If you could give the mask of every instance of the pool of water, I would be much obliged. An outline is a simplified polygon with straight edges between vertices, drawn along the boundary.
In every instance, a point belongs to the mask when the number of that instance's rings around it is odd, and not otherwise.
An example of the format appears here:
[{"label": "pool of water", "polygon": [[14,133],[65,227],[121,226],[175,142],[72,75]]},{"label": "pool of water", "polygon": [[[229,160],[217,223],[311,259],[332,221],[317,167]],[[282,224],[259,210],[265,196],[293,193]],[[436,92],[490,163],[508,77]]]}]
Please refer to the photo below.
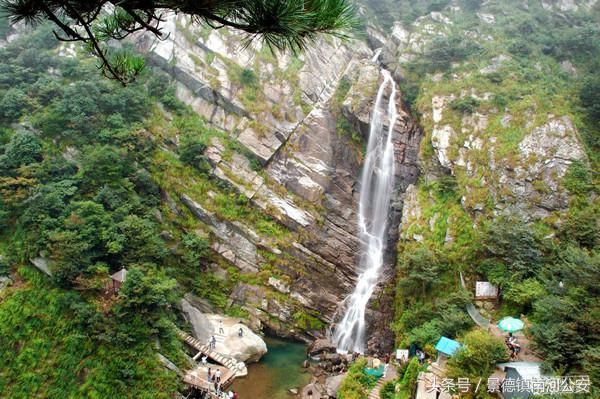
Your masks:
[{"label": "pool of water", "polygon": [[310,382],[311,376],[302,366],[302,362],[306,359],[306,345],[274,338],[266,337],[265,341],[269,351],[259,362],[248,365],[248,377],[235,380],[230,389],[238,392],[240,399],[288,399],[293,398],[288,389],[295,388],[300,389]]}]

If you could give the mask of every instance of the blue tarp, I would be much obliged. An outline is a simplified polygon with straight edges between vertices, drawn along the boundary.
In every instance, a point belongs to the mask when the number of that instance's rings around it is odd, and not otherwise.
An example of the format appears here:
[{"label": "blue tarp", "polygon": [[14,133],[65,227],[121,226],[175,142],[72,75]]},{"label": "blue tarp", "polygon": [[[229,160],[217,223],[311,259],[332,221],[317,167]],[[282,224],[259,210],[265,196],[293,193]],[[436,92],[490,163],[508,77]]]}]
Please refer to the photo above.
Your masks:
[{"label": "blue tarp", "polygon": [[460,348],[461,344],[458,342],[445,337],[441,337],[439,341],[437,343],[435,347],[436,350],[445,354],[449,356],[451,356]]},{"label": "blue tarp", "polygon": [[364,368],[364,372],[368,375],[374,376],[378,379],[383,375],[384,369],[384,365],[382,365],[378,368],[367,368],[369,367]]}]

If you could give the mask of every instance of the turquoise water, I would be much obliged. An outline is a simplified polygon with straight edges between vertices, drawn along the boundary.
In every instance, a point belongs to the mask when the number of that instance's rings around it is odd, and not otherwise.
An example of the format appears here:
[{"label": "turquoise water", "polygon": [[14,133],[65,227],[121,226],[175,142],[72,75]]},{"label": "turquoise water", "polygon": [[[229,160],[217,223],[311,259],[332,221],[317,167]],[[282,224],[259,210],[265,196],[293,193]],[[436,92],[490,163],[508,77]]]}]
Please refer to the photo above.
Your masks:
[{"label": "turquoise water", "polygon": [[264,338],[268,348],[268,352],[259,363],[250,364],[248,368],[248,376],[235,381],[230,389],[238,392],[240,399],[289,399],[293,397],[288,390],[294,388],[300,389],[310,382],[311,376],[302,366],[302,362],[306,359],[306,345],[274,338]]}]

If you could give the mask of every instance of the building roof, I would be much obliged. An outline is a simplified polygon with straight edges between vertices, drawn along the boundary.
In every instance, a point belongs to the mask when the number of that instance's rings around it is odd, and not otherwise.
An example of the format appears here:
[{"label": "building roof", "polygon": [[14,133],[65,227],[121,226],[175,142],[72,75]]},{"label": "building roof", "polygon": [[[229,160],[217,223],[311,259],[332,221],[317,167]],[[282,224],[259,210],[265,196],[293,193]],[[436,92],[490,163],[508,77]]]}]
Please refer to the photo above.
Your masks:
[{"label": "building roof", "polygon": [[516,370],[523,380],[533,379],[537,378],[542,377],[541,370],[540,365],[541,367],[541,362],[508,362],[506,363],[500,363],[496,366],[506,371],[506,368],[512,368]]},{"label": "building roof", "polygon": [[439,341],[437,343],[435,347],[436,350],[450,356],[454,355],[457,350],[461,347],[461,344],[458,342],[445,337],[441,337]]},{"label": "building roof", "polygon": [[115,281],[122,282],[124,282],[126,278],[127,272],[126,268],[122,268],[121,270],[111,275],[111,279]]}]

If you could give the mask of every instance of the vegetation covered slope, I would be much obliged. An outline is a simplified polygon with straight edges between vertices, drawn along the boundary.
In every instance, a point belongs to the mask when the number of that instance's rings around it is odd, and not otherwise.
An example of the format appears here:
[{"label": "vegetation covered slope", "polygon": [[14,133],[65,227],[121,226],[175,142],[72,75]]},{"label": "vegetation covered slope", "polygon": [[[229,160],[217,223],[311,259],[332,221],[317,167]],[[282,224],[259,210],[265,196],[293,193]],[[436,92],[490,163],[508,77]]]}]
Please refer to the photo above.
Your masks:
[{"label": "vegetation covered slope", "polygon": [[[402,345],[415,343],[430,350],[439,336],[460,337],[473,326],[463,309],[472,296],[461,288],[459,272],[464,274],[471,289],[474,280],[489,280],[501,288],[500,307],[482,309],[484,316],[497,320],[504,316],[523,316],[530,322],[526,332],[533,338],[536,351],[544,358],[546,366],[559,373],[588,373],[598,382],[597,354],[600,347],[598,316],[600,304],[596,282],[600,276],[599,253],[598,152],[599,124],[597,106],[598,63],[600,52],[600,8],[577,2],[579,9],[563,11],[551,2],[480,2],[452,1],[413,22],[394,25],[396,46],[384,50],[383,59],[404,81],[404,89],[415,113],[419,116],[426,135],[421,148],[423,174],[420,182],[408,195],[399,246],[396,332]],[[568,150],[564,169],[544,176],[521,172],[534,170],[537,162],[550,162],[559,147]],[[548,137],[535,136],[557,118],[571,122],[570,135],[562,135],[555,130]],[[533,156],[525,156],[527,141],[535,137]],[[554,137],[560,137],[548,153],[545,148]],[[561,196],[567,199],[551,203]]]},{"label": "vegetation covered slope", "polygon": [[[225,259],[209,251],[210,239],[208,229],[185,208],[172,205],[171,197],[185,191],[222,220],[243,220],[267,239],[285,240],[290,234],[267,214],[256,209],[232,189],[207,175],[208,160],[202,155],[210,138],[218,136],[225,146],[224,157],[238,149],[224,134],[207,127],[195,113],[176,99],[169,77],[151,69],[126,88],[100,76],[93,61],[79,55],[76,48],[58,45],[47,25],[12,39],[1,51],[0,117],[2,152],[0,156],[0,186],[1,254],[0,275],[12,277],[13,285],[0,293],[3,363],[0,372],[0,389],[3,397],[101,397],[171,397],[179,386],[175,373],[166,371],[156,355],[161,353],[180,367],[190,367],[175,334],[175,326],[185,327],[172,310],[184,292],[194,292],[229,314],[245,316],[238,306],[226,300],[236,281],[263,282],[275,272],[245,274],[228,264]],[[110,274],[124,268],[130,272],[118,295],[112,296],[104,290]],[[47,277],[27,266],[32,258],[47,260],[52,277]],[[298,312],[291,322],[310,327],[315,322],[307,313]],[[217,262],[230,272],[225,278],[208,269],[211,262]]]}]

